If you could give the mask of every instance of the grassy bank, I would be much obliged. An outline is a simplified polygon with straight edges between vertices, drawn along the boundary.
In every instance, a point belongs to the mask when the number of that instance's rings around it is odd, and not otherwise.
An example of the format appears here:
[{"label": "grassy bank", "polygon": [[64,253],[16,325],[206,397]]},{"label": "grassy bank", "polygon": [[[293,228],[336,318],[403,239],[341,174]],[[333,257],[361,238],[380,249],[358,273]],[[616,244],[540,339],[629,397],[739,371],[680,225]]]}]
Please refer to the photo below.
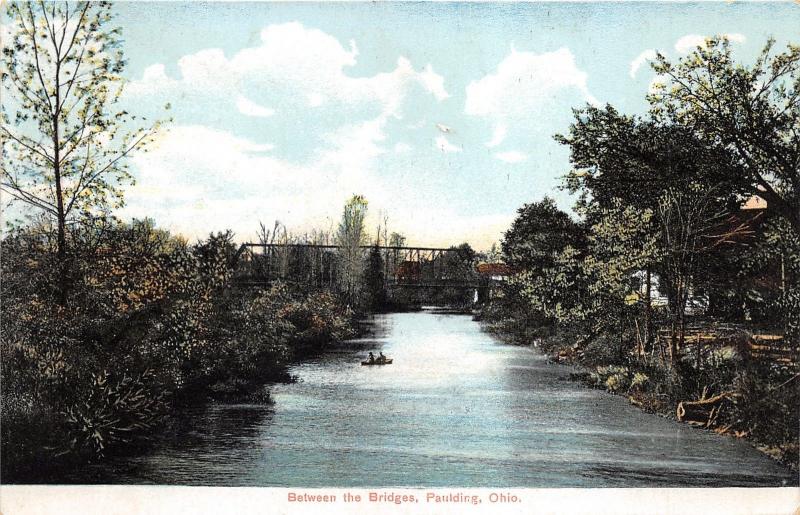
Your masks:
[{"label": "grassy bank", "polygon": [[800,381],[797,370],[752,358],[743,349],[720,345],[698,361],[693,349],[685,347],[675,367],[670,367],[656,356],[636,357],[622,347],[613,344],[613,338],[598,337],[587,342],[581,334],[562,328],[530,325],[524,320],[508,317],[500,317],[496,315],[482,318],[485,329],[509,343],[519,345],[533,345],[555,362],[578,366],[580,371],[571,375],[571,379],[627,398],[629,402],[645,411],[685,422],[699,428],[736,438],[745,438],[755,447],[794,471],[798,471],[798,421],[800,417]]}]

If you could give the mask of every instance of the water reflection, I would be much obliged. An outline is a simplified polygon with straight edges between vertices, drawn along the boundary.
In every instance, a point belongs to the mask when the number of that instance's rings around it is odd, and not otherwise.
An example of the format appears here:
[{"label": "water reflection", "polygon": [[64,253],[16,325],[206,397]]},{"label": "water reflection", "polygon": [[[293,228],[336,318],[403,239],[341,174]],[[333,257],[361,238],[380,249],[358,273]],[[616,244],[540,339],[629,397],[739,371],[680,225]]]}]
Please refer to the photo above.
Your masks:
[{"label": "water reflection", "polygon": [[[742,441],[721,437],[643,413],[620,398],[564,381],[568,368],[551,364],[531,350],[499,344],[467,316],[421,312],[385,315],[374,318],[369,337],[346,343],[294,368],[298,383],[273,386],[274,406],[244,405],[217,405],[186,414],[174,431],[146,456],[120,461],[102,471],[107,482],[177,484],[280,486],[516,486],[524,487],[673,486],[723,486],[780,485],[793,479],[782,469]],[[393,365],[368,367],[359,364],[370,350],[395,358]]]}]

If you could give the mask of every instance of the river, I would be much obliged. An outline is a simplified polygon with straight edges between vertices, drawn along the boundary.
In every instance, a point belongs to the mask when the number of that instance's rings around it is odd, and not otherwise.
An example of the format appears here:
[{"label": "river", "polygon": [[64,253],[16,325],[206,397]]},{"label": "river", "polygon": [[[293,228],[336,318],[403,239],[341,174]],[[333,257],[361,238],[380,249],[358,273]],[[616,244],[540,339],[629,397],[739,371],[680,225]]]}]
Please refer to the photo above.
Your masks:
[{"label": "river", "polygon": [[[237,486],[316,486],[611,487],[777,486],[792,484],[792,475],[745,442],[704,431],[640,411],[624,399],[565,380],[571,368],[548,363],[544,357],[529,348],[504,345],[486,333],[468,316],[426,311],[375,316],[373,336],[349,342],[292,368],[298,382],[270,387],[274,405],[215,404],[184,413],[178,428],[159,439],[151,452],[137,457],[118,458],[82,472],[79,482]],[[382,351],[395,362],[386,366],[360,366],[368,350]]]}]

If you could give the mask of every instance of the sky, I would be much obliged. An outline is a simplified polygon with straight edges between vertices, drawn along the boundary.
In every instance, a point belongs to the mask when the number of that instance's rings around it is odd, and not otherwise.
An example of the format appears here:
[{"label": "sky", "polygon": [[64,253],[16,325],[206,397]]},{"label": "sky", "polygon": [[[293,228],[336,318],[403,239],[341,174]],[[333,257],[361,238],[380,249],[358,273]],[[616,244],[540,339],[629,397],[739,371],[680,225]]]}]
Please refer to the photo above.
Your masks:
[{"label": "sky", "polygon": [[269,226],[278,219],[297,235],[314,229],[334,230],[346,200],[355,193],[368,198],[371,231],[385,213],[390,230],[406,234],[409,244],[447,246],[465,241],[481,250],[500,240],[520,206],[551,195],[562,209],[569,210],[574,202],[558,185],[570,166],[568,150],[554,141],[553,134],[567,132],[574,108],[609,103],[626,113],[646,112],[645,96],[654,76],[647,62],[657,50],[676,60],[712,34],[728,34],[741,61],[751,63],[770,35],[783,47],[789,42],[800,43],[800,5],[796,3],[446,3],[276,3],[129,2],[115,4],[116,21],[123,29],[127,84],[124,99],[132,111],[150,116],[171,116],[174,120],[147,153],[137,153],[130,162],[138,184],[127,189],[123,218],[151,216],[159,226],[196,238],[217,230],[233,229],[240,241],[254,239],[260,221]]}]

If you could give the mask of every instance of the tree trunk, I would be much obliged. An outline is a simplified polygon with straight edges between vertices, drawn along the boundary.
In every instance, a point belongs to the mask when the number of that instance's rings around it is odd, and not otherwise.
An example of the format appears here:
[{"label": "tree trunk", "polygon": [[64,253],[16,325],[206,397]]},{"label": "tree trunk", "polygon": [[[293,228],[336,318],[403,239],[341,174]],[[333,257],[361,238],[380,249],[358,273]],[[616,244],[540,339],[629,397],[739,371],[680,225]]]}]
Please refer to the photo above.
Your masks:
[{"label": "tree trunk", "polygon": [[651,287],[651,271],[649,267],[646,270],[645,302],[645,319],[644,338],[645,336],[644,346],[645,353],[650,352],[652,344],[652,310]]},{"label": "tree trunk", "polygon": [[55,73],[55,105],[52,117],[54,154],[53,159],[53,166],[56,195],[57,219],[57,256],[59,275],[58,301],[61,306],[65,305],[67,301],[69,280],[68,275],[66,240],[66,214],[64,208],[60,159],[59,116],[60,95],[59,80],[60,69],[57,63]]},{"label": "tree trunk", "polygon": [[713,427],[715,423],[723,404],[731,398],[737,395],[733,392],[724,392],[718,395],[708,398],[705,397],[705,389],[700,400],[692,401],[683,401],[678,404],[676,411],[676,416],[678,421],[687,422],[691,424],[700,425],[707,427]]},{"label": "tree trunk", "polygon": [[677,352],[676,339],[676,321],[674,315],[671,324],[670,339],[669,350],[669,354],[670,366],[674,367]]}]

